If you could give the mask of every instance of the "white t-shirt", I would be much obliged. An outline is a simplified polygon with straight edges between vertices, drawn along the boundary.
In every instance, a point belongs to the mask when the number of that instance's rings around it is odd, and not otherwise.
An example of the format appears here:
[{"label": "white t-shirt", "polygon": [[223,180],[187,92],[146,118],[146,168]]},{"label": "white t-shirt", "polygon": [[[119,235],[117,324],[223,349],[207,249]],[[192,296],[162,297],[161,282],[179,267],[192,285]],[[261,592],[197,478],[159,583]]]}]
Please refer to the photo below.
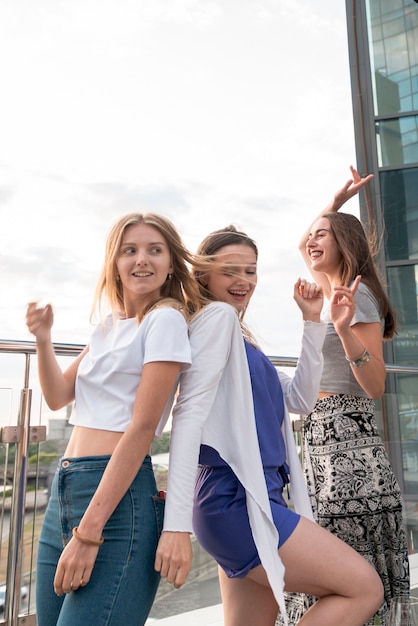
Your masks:
[{"label": "white t-shirt", "polygon": [[[69,422],[73,425],[119,432],[124,432],[131,421],[134,401],[144,365],[149,362],[168,361],[183,363],[182,371],[191,365],[191,355],[187,323],[182,313],[171,307],[167,306],[155,309],[146,315],[140,324],[135,318],[115,320],[111,316],[107,317],[104,324],[99,326],[93,331],[89,345],[89,350],[80,363],[77,374],[75,388],[75,406]],[[168,417],[176,391],[176,385],[163,413],[157,432],[159,435]]]}]

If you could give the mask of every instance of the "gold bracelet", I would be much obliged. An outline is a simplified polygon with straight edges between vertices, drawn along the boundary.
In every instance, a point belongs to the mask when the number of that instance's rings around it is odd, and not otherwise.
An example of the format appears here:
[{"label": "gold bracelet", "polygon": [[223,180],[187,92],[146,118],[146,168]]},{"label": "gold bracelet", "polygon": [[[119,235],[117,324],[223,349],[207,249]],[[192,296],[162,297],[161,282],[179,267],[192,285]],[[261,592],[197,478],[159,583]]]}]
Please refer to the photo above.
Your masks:
[{"label": "gold bracelet", "polygon": [[352,367],[357,368],[361,367],[368,363],[370,360],[370,355],[367,350],[366,347],[363,352],[358,358],[354,359],[353,360],[346,356],[345,357]]},{"label": "gold bracelet", "polygon": [[77,526],[72,529],[72,535],[81,542],[86,544],[88,545],[95,546],[97,547],[102,545],[104,541],[103,535],[98,541],[97,541],[84,537],[78,533],[78,526]]}]

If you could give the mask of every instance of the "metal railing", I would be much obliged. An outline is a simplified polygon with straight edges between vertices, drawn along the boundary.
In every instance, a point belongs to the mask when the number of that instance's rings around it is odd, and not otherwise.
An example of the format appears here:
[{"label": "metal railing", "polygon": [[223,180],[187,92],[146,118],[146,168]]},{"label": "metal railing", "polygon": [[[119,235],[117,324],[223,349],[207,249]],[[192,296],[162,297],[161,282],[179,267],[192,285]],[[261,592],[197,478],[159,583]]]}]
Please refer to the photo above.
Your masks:
[{"label": "metal railing", "polygon": [[[46,438],[46,425],[32,423],[32,410],[31,361],[36,354],[35,342],[0,340],[0,355],[20,355],[24,361],[20,380],[15,382],[20,394],[16,423],[12,423],[13,415],[8,415],[9,423],[2,426],[0,413],[0,450],[5,453],[1,515],[0,520],[0,562],[4,563],[3,556],[4,548],[3,543],[7,544],[7,562],[5,582],[4,620],[0,614],[0,624],[32,626],[36,625],[36,606],[32,611],[32,588],[36,574],[34,564],[34,550],[37,538],[35,528],[39,525],[37,500],[39,473],[39,462],[35,474],[35,490],[31,505],[33,517],[30,533],[29,565],[25,562],[26,573],[22,575],[22,557],[27,539],[25,532],[25,524],[28,518],[28,504],[27,484],[29,468],[29,450],[31,444],[37,444],[38,456],[39,461],[39,446]],[[76,357],[85,345],[55,343],[54,347],[58,357]],[[3,541],[5,513],[7,509],[7,484],[9,475],[12,479],[8,535],[7,541]],[[290,357],[274,357],[269,358],[275,366],[283,368],[295,368],[298,358]],[[386,365],[389,373],[418,375],[418,367]],[[26,589],[28,583],[26,611],[21,612],[22,589]],[[13,469],[8,468],[8,455],[11,445],[14,450]],[[0,361],[0,381],[5,377],[1,369],[2,364]],[[4,390],[9,388],[0,383],[0,387]]]}]

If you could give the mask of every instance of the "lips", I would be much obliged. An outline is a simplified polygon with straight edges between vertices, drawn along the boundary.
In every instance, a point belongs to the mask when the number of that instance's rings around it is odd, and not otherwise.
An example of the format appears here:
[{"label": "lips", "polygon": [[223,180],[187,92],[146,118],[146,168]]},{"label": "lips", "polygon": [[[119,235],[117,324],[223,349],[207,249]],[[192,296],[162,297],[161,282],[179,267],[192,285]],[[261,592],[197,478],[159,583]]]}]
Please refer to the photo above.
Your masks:
[{"label": "lips", "polygon": [[152,273],[150,272],[134,272],[132,275],[135,277],[139,278],[143,278],[147,277],[152,276]]},{"label": "lips", "polygon": [[238,297],[242,298],[246,296],[248,292],[246,291],[235,291],[229,290],[229,294],[234,297]]}]

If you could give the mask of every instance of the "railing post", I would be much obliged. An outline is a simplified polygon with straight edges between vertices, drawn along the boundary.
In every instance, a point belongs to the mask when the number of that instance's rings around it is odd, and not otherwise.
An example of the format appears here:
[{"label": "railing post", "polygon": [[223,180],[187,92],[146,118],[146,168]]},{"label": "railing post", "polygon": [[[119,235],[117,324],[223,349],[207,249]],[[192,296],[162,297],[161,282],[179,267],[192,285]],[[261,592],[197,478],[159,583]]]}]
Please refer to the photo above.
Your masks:
[{"label": "railing post", "polygon": [[32,391],[28,388],[29,380],[29,355],[26,354],[25,387],[21,392],[20,405],[18,419],[18,425],[22,431],[22,436],[16,445],[13,484],[13,495],[11,505],[7,571],[6,582],[7,588],[5,610],[5,619],[8,626],[17,626],[19,613],[24,535],[26,488],[27,477],[28,455],[30,428],[30,418]]}]

